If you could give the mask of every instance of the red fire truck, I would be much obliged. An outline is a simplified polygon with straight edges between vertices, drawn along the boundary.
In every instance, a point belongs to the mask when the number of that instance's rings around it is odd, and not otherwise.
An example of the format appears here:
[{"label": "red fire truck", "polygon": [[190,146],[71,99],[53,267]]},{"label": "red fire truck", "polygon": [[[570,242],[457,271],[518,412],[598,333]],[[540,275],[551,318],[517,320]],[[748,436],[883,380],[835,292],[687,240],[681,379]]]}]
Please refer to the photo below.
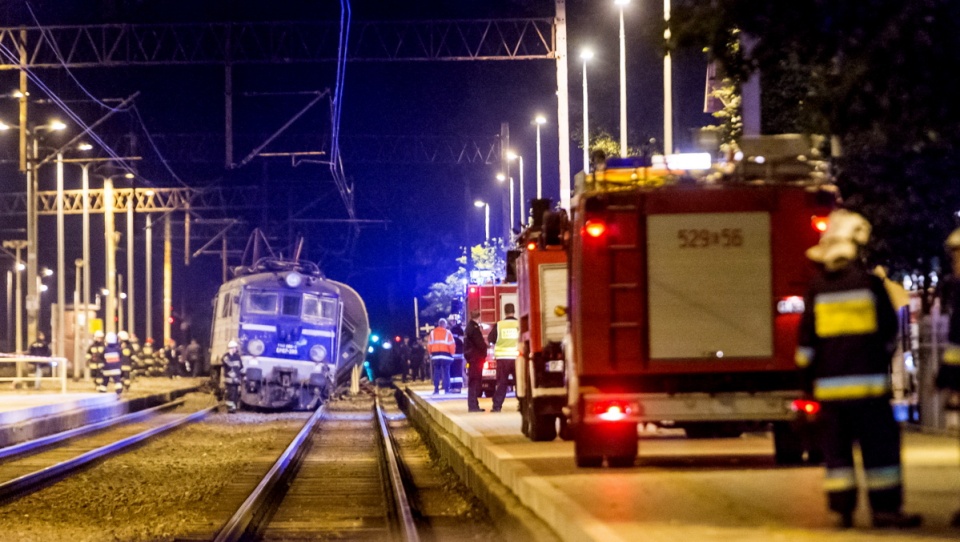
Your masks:
[{"label": "red fire truck", "polygon": [[[805,412],[815,411],[818,405],[804,401],[794,361],[797,328],[803,308],[802,297],[813,271],[803,252],[817,242],[835,195],[813,183],[692,183],[586,191],[573,198],[569,231],[569,335],[565,344],[567,362],[565,411],[575,443],[576,462],[580,466],[600,466],[605,458],[611,467],[632,465],[638,452],[637,424],[671,421],[692,437],[737,435],[746,429],[773,427],[776,460],[781,464],[802,462],[806,448],[794,422]],[[547,429],[534,436],[551,437]],[[528,252],[526,262],[540,256]]]},{"label": "red fire truck", "polygon": [[[505,317],[504,308],[507,304],[517,304],[517,283],[512,283],[468,284],[466,295],[466,321],[471,311],[475,309],[480,311],[480,317],[478,321],[485,338],[495,324]],[[482,368],[482,377],[481,396],[492,397],[494,392],[496,380],[496,362],[492,355],[493,349],[489,346],[487,357]]]}]

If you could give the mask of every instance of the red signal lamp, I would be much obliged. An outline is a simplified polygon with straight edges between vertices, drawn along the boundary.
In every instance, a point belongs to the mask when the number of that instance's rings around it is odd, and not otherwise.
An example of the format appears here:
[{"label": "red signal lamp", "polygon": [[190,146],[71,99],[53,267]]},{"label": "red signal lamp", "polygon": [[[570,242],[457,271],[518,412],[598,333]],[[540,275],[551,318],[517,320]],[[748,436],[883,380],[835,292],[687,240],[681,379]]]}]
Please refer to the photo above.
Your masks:
[{"label": "red signal lamp", "polygon": [[602,421],[615,422],[626,420],[630,415],[636,414],[636,408],[627,401],[615,400],[603,401],[595,403],[592,407],[593,414]]},{"label": "red signal lamp", "polygon": [[477,293],[477,288],[476,286],[472,286],[470,287],[469,288],[469,294],[474,295]]},{"label": "red signal lamp", "polygon": [[401,338],[399,335],[394,337],[394,341],[399,343],[400,341],[401,343]]},{"label": "red signal lamp", "polygon": [[595,219],[587,220],[584,226],[584,230],[587,235],[594,238],[598,238],[604,235],[606,231],[606,226],[604,222],[600,220]]},{"label": "red signal lamp", "polygon": [[803,399],[796,399],[791,404],[791,410],[795,412],[799,412],[809,416],[815,415],[820,411],[821,407],[820,402]]},{"label": "red signal lamp", "polygon": [[535,242],[531,241],[526,246],[528,251],[532,251],[536,249],[537,248],[537,244]]},{"label": "red signal lamp", "polygon": [[824,216],[811,216],[811,225],[813,229],[823,234],[827,229],[829,222],[828,217]]}]

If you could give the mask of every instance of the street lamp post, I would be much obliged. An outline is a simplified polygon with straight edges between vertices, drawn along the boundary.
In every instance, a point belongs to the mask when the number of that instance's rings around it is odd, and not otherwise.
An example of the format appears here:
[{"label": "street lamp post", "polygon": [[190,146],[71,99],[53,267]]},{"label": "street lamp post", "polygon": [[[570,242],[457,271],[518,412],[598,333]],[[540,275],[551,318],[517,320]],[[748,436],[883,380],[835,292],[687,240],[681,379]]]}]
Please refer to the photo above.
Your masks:
[{"label": "street lamp post", "polygon": [[627,102],[626,83],[625,42],[624,8],[631,0],[615,0],[615,4],[619,7],[619,34],[620,56],[620,157],[627,157]]},{"label": "street lamp post", "polygon": [[[515,223],[514,206],[515,208],[514,187],[514,181],[512,175],[509,178],[509,197],[510,201],[509,210],[510,225],[508,229],[512,231],[512,229]],[[503,174],[498,174],[496,178],[501,183],[507,181],[507,177]]]},{"label": "street lamp post", "polygon": [[588,49],[584,49],[580,56],[583,62],[583,153],[583,170],[585,175],[589,173],[589,135],[588,112],[588,97],[587,74],[587,62],[593,58],[593,52]]},{"label": "street lamp post", "polygon": [[65,265],[64,196],[64,182],[63,159],[62,153],[57,153],[56,169],[57,185],[57,247],[58,251],[57,258],[57,327],[55,355],[59,357],[65,357],[65,307],[66,303],[65,290]]},{"label": "street lamp post", "polygon": [[526,224],[527,220],[526,214],[526,204],[524,186],[524,164],[522,155],[519,155],[511,151],[508,154],[508,159],[511,160],[517,159],[519,163],[519,194],[520,200],[518,209],[519,211],[521,224]]},{"label": "street lamp post", "polygon": [[[14,302],[16,314],[15,320],[16,324],[15,329],[15,352],[18,353],[22,352],[22,340],[23,336],[22,323],[22,316],[23,312],[22,301],[21,274],[25,267],[21,259],[21,251],[28,246],[28,241],[22,240],[3,241],[2,247],[15,250],[15,257],[16,261],[15,266],[15,291]],[[18,377],[20,375],[18,369]]]},{"label": "street lamp post", "polygon": [[489,240],[490,236],[489,228],[490,226],[490,215],[489,204],[485,202],[477,199],[474,203],[475,207],[484,208],[485,214],[485,241]]},{"label": "street lamp post", "polygon": [[75,288],[73,296],[74,315],[73,330],[74,345],[73,354],[73,378],[78,381],[82,375],[82,370],[81,363],[83,348],[83,335],[81,331],[86,323],[87,312],[85,305],[82,309],[82,317],[81,312],[82,282],[84,259],[79,258],[75,260]]},{"label": "street lamp post", "polygon": [[[663,67],[664,97],[664,157],[673,153],[672,138],[672,66],[669,48],[666,48]],[[664,37],[665,41],[669,42],[671,35],[669,26],[671,7],[670,0],[664,0],[664,20],[666,24],[666,29],[664,32]]]},{"label": "street lamp post", "polygon": [[546,124],[546,118],[539,114],[535,119],[536,129],[537,168],[537,199],[542,199],[542,167],[541,144],[541,125]]},{"label": "street lamp post", "polygon": [[[117,236],[115,228],[114,209],[115,202],[113,180],[114,176],[105,176],[103,194],[105,247],[106,257],[105,282],[107,292],[105,302],[105,325],[107,333],[118,331],[117,323],[114,319],[117,314],[119,300],[117,284],[116,263]],[[124,173],[124,177],[133,178],[133,173]]]}]

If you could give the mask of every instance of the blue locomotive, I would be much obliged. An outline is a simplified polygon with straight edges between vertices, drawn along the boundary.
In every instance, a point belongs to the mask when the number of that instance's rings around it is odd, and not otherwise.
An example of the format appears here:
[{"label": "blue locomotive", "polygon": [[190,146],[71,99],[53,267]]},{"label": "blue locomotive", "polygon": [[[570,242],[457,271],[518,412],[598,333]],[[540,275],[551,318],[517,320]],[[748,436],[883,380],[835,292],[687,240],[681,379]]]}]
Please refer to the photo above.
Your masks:
[{"label": "blue locomotive", "polygon": [[345,284],[325,278],[314,263],[266,258],[252,266],[238,269],[235,278],[223,284],[213,302],[211,361],[217,365],[231,339],[238,341],[245,371],[241,388],[240,405],[252,408],[286,410],[313,410],[326,400],[337,384],[346,382],[354,366],[362,363],[366,352],[369,323],[365,305],[357,292]]}]

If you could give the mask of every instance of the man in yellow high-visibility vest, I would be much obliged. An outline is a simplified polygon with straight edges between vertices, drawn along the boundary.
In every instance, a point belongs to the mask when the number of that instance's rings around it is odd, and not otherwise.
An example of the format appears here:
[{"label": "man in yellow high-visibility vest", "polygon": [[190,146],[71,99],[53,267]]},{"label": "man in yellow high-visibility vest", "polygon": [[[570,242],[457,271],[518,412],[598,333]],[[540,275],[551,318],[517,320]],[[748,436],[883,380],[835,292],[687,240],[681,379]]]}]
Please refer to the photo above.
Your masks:
[{"label": "man in yellow high-visibility vest", "polygon": [[515,380],[515,366],[518,353],[519,323],[515,316],[515,309],[513,303],[509,303],[504,306],[504,319],[498,321],[488,335],[488,342],[494,345],[494,357],[496,361],[496,386],[493,399],[492,412],[500,412],[504,401],[511,376]]}]

